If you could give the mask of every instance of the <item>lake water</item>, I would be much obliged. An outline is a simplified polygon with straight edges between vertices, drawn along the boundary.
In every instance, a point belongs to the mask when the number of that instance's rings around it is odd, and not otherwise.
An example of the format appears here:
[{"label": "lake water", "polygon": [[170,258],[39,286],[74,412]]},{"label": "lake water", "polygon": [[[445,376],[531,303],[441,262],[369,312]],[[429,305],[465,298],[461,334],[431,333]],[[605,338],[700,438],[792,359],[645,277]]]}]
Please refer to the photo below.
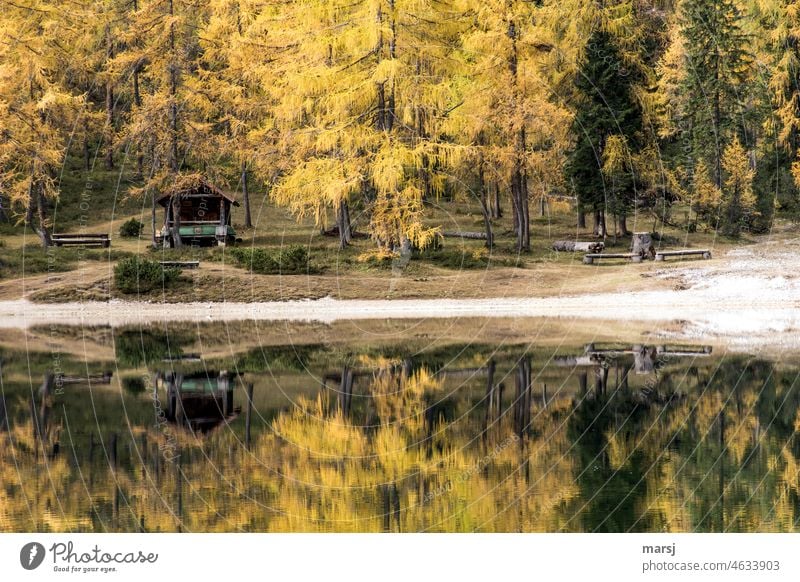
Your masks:
[{"label": "lake water", "polygon": [[108,328],[49,328],[9,334],[2,343],[2,399],[0,403],[0,531],[198,531],[452,532],[799,531],[800,510],[800,396],[797,362],[730,352],[722,346],[608,338],[592,342],[577,334],[542,339],[540,334],[468,333],[439,322],[435,331],[404,322],[403,329],[332,328],[308,323],[288,330],[262,323]]}]

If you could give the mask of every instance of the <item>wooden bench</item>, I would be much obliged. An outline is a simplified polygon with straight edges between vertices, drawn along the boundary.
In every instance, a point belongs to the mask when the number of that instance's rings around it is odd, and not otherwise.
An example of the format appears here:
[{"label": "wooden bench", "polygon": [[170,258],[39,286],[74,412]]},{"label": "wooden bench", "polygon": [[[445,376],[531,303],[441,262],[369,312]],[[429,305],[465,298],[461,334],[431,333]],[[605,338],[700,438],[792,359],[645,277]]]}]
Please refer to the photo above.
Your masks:
[{"label": "wooden bench", "polygon": [[159,261],[160,265],[164,268],[193,269],[198,269],[200,265],[200,260],[194,261]]},{"label": "wooden bench", "polygon": [[589,253],[584,255],[583,262],[585,264],[592,264],[596,261],[602,259],[628,259],[634,262],[641,262],[642,258],[641,255],[633,253]]},{"label": "wooden bench", "polygon": [[696,255],[701,255],[703,259],[711,259],[711,252],[707,249],[682,249],[684,250],[664,251],[656,251],[655,261],[663,261],[668,257],[678,257]]},{"label": "wooden bench", "polygon": [[111,241],[108,234],[53,234],[50,239],[54,245],[59,247],[64,246],[97,246],[105,248],[110,247]]}]

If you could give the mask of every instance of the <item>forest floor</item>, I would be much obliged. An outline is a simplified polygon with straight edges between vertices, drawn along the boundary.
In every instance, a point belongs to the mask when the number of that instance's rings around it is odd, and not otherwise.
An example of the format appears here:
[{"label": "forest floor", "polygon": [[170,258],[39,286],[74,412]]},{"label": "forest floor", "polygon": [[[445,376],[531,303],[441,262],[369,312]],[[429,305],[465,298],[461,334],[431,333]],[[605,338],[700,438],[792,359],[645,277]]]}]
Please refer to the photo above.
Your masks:
[{"label": "forest floor", "polygon": [[[101,324],[119,325],[171,321],[208,321],[265,320],[330,322],[374,319],[507,318],[532,317],[631,323],[636,330],[661,329],[668,336],[685,339],[718,339],[740,347],[800,348],[800,238],[788,224],[744,246],[715,250],[714,259],[596,265],[543,263],[537,268],[492,268],[481,271],[461,271],[436,279],[433,292],[429,281],[416,281],[400,272],[396,278],[376,277],[342,278],[334,275],[258,276],[222,263],[209,263],[207,270],[188,275],[193,281],[217,276],[222,304],[185,294],[181,303],[169,295],[145,302],[125,300],[66,302],[45,305],[30,303],[30,297],[58,291],[62,275],[40,275],[26,279],[23,297],[13,295],[13,281],[0,282],[0,327],[17,328],[50,324]],[[85,261],[67,275],[74,280],[78,276],[86,287],[106,290],[110,267],[104,263]],[[266,280],[273,286],[274,300],[267,299],[257,281]]]}]

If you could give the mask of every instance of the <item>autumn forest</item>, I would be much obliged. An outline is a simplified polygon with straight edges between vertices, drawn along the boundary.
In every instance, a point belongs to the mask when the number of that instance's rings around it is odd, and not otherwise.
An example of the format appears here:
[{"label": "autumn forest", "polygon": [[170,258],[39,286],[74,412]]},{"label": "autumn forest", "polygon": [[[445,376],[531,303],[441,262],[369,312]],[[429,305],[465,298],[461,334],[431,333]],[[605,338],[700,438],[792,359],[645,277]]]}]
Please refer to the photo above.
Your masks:
[{"label": "autumn forest", "polygon": [[629,234],[634,219],[676,224],[690,231],[710,229],[730,236],[768,230],[777,213],[791,216],[799,210],[800,48],[800,3],[790,0],[479,0],[70,0],[0,0],[0,206],[7,219],[26,224],[48,245],[51,205],[62,193],[62,173],[68,159],[90,170],[100,167],[125,173],[128,195],[154,208],[156,195],[187,176],[200,174],[238,195],[244,227],[252,225],[251,204],[256,196],[337,233],[342,248],[353,242],[355,214],[379,255],[435,245],[442,228],[429,220],[429,206],[464,199],[480,208],[487,247],[493,243],[492,222],[504,213],[509,216],[514,247],[523,254],[531,248],[531,214],[568,213],[600,237]]}]

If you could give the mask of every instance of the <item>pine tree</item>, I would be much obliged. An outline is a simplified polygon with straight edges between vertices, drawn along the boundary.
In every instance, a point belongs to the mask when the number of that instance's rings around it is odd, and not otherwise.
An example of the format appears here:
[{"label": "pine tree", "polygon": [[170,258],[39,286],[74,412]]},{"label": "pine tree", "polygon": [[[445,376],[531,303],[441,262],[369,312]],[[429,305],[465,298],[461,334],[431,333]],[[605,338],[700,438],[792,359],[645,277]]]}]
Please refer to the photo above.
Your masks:
[{"label": "pine tree", "polygon": [[[634,84],[640,80],[635,69],[626,64],[618,47],[610,33],[598,26],[590,36],[586,46],[581,68],[575,79],[575,85],[578,95],[573,130],[576,142],[566,167],[566,174],[576,193],[582,210],[594,212],[595,218],[595,235],[605,237],[606,233],[605,214],[606,210],[624,217],[633,207],[635,199],[635,181],[631,163],[623,160],[631,158],[631,149],[637,151],[642,140],[642,110],[634,95]],[[614,174],[613,184],[608,184],[603,174],[604,160],[609,157],[604,152],[609,142],[619,150],[612,156],[620,161]]]},{"label": "pine tree", "polygon": [[711,0],[707,1],[685,0],[680,4],[683,57],[683,85],[680,90],[685,95],[686,105],[681,123],[689,138],[695,160],[704,159],[711,169],[715,185],[721,189],[723,182],[722,158],[724,150],[734,134],[743,134],[750,128],[746,122],[744,105],[747,100],[747,81],[750,74],[751,56],[748,49],[749,40],[743,32],[740,8],[734,0]]}]

